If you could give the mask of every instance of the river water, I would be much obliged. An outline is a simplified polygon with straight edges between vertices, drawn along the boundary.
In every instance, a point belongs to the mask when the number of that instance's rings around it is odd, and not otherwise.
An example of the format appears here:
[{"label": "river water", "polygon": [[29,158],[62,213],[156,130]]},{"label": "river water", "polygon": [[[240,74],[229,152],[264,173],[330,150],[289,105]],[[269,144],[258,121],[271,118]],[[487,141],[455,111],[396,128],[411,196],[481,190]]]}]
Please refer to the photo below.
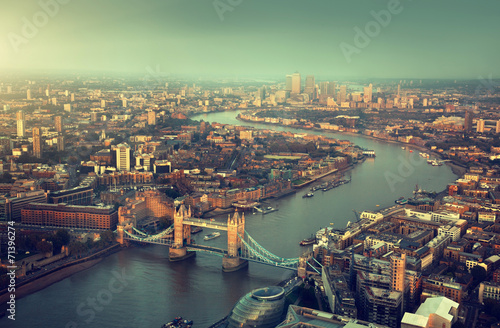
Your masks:
[{"label": "river water", "polygon": [[[110,256],[92,268],[78,273],[41,291],[18,300],[16,306],[16,321],[12,322],[5,317],[0,320],[0,327],[158,327],[178,315],[194,320],[194,327],[207,327],[227,314],[238,299],[254,288],[275,284],[288,276],[290,271],[254,263],[250,263],[247,269],[232,273],[221,273],[221,258],[210,254],[200,253],[195,257],[179,263],[169,263],[167,247],[161,246],[144,246],[130,248]],[[447,166],[434,167],[428,164],[418,155],[418,151],[403,150],[400,145],[369,139],[361,136],[313,131],[307,133],[320,134],[340,139],[347,139],[362,147],[375,150],[377,155],[376,159],[369,159],[351,171],[352,179],[350,183],[325,192],[319,191],[311,198],[301,198],[306,190],[300,190],[295,194],[270,203],[274,207],[278,206],[279,210],[266,215],[258,214],[246,216],[246,231],[259,243],[274,254],[284,257],[297,257],[305,250],[298,245],[299,241],[331,223],[338,228],[344,228],[348,221],[355,221],[354,211],[373,210],[394,205],[394,200],[402,196],[410,196],[417,183],[424,190],[440,191],[457,178]],[[284,130],[300,133],[305,131],[281,127],[241,122],[235,119],[238,112],[224,112],[199,115],[192,118],[212,122],[253,126],[257,128]],[[218,247],[225,247],[225,232],[219,238],[204,242],[202,236],[211,232],[207,229],[195,236],[196,241]]]}]

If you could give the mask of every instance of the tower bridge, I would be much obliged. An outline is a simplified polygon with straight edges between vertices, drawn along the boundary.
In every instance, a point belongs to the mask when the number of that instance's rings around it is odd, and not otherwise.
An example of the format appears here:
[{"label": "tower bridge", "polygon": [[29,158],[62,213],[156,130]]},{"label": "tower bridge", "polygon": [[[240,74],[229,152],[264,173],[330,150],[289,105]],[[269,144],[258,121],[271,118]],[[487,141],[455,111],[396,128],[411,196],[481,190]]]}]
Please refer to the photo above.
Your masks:
[{"label": "tower bridge", "polygon": [[[130,224],[126,225],[122,223],[117,228],[117,239],[122,245],[127,241],[134,241],[151,244],[164,245],[169,247],[169,261],[180,261],[195,255],[197,252],[201,251],[222,257],[222,269],[226,272],[231,272],[247,266],[249,261],[296,271],[299,265],[299,258],[283,258],[273,254],[255,241],[245,230],[245,220],[244,213],[235,212],[232,216],[228,216],[227,222],[223,222],[209,221],[192,217],[191,208],[186,208],[183,204],[178,210],[174,212],[174,222],[170,227],[165,230],[153,235],[149,235],[137,229]],[[196,244],[191,235],[191,226],[205,227],[217,230],[227,231],[227,249],[220,248]]]}]

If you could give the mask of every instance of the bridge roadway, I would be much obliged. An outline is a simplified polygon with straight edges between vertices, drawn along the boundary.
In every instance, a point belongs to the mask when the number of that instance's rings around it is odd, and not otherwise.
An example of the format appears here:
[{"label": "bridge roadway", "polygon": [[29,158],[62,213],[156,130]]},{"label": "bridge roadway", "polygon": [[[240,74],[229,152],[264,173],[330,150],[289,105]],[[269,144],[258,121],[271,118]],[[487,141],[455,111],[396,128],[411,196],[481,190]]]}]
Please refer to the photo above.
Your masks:
[{"label": "bridge roadway", "polygon": [[185,219],[183,220],[183,224],[194,226],[204,227],[219,230],[227,231],[227,223],[225,222],[211,221],[206,222],[208,221],[204,219],[189,218],[191,219]]}]

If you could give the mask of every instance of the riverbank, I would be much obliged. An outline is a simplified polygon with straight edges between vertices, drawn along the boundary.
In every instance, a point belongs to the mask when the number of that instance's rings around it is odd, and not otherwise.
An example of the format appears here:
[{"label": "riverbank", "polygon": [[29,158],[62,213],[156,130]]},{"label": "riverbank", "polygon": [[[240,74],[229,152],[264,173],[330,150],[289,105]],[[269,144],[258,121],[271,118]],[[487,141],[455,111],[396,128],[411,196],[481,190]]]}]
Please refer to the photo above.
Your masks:
[{"label": "riverbank", "polygon": [[[413,144],[405,143],[395,140],[391,140],[380,138],[375,137],[370,135],[366,135],[361,133],[356,133],[345,131],[336,130],[332,130],[317,128],[306,128],[299,126],[289,126],[281,124],[272,124],[264,122],[256,122],[245,120],[238,116],[236,119],[242,122],[263,124],[268,125],[275,126],[286,127],[308,131],[317,131],[335,133],[343,134],[353,136],[366,138],[371,140],[380,141],[388,143],[396,144],[412,149],[414,149],[431,154],[435,157],[442,160],[443,158],[442,154],[433,151],[425,147]],[[463,176],[467,172],[468,168],[462,166],[456,163],[452,160],[445,162],[450,168],[455,175],[459,176]]]},{"label": "riverbank", "polygon": [[[121,249],[119,244],[115,244],[88,256],[84,258],[77,259],[73,261],[65,263],[60,266],[47,271],[42,274],[35,277],[31,277],[17,284],[15,292],[16,300],[41,290],[67,278],[74,274],[92,267],[101,261],[105,257],[118,251]],[[0,299],[0,314],[5,310],[4,306],[9,298],[10,294],[7,289],[1,290]]]}]

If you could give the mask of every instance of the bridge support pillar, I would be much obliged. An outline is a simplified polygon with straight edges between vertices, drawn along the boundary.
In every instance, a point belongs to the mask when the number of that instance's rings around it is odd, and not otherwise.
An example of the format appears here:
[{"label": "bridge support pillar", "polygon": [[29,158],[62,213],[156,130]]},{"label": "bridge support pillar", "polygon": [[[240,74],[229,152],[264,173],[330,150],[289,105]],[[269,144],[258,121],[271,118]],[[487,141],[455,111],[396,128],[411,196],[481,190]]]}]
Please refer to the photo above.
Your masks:
[{"label": "bridge support pillar", "polygon": [[222,268],[223,272],[233,272],[239,270],[248,266],[248,261],[246,260],[242,260],[241,258],[237,257],[231,257],[225,256],[223,257]]},{"label": "bridge support pillar", "polygon": [[173,247],[169,248],[169,261],[173,262],[177,261],[181,261],[196,255],[196,252],[192,252],[188,251],[186,247],[182,247],[178,248],[176,247]]}]

